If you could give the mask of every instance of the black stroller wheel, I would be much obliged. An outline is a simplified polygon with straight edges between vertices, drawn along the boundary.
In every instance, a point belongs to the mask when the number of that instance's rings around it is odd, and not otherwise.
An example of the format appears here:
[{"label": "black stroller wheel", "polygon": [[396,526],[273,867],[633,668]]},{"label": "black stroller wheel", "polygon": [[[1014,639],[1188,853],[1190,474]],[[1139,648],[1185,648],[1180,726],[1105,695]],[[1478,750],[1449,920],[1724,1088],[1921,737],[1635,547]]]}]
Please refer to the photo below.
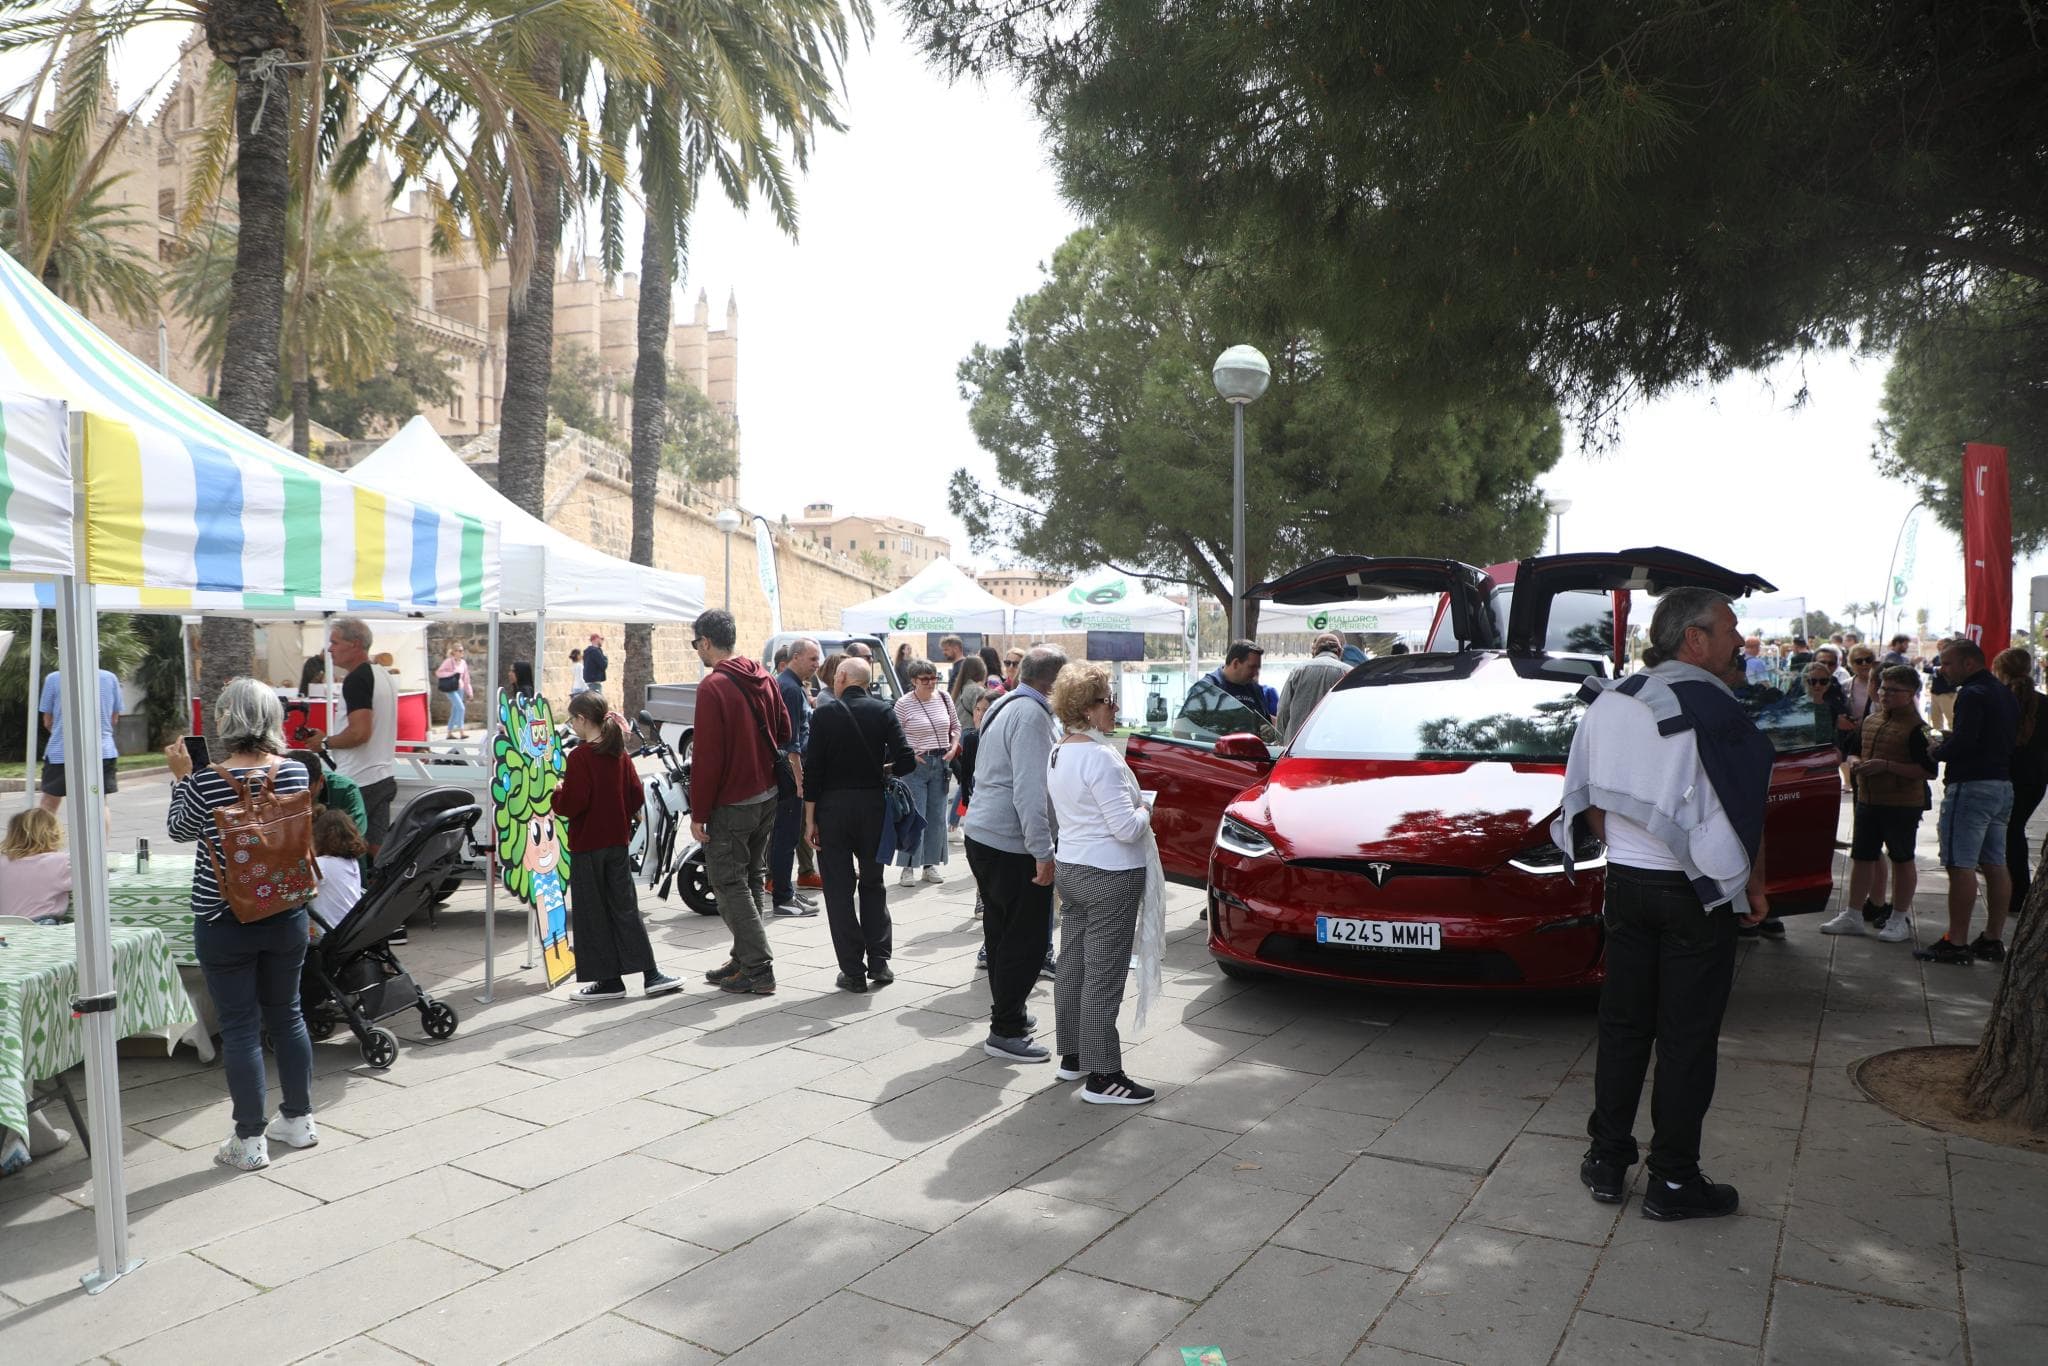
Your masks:
[{"label": "black stroller wheel", "polygon": [[361,1053],[366,1064],[376,1070],[386,1070],[397,1060],[399,1049],[398,1039],[390,1031],[381,1027],[374,1027],[361,1042]]},{"label": "black stroller wheel", "polygon": [[430,1038],[438,1040],[448,1038],[456,1031],[459,1021],[458,1013],[449,1005],[443,1002],[431,1001],[421,1007],[420,1012],[423,1028]]},{"label": "black stroller wheel", "polygon": [[310,1039],[316,1042],[325,1041],[333,1035],[337,1026],[332,1019],[317,1017],[310,1017],[305,1020],[305,1026]]},{"label": "black stroller wheel", "polygon": [[679,870],[678,879],[684,903],[699,915],[714,916],[719,914],[715,893],[710,883],[701,850],[696,855],[684,861]]}]

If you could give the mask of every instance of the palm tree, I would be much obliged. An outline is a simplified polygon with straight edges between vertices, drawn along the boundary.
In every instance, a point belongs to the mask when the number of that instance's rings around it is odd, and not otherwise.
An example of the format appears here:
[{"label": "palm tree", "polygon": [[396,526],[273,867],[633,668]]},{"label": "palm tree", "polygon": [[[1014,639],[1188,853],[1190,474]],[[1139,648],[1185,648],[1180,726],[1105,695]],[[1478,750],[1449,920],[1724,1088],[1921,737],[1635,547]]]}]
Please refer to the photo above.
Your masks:
[{"label": "palm tree", "polygon": [[[288,216],[286,306],[281,328],[282,361],[289,378],[294,450],[308,455],[312,375],[317,371],[327,383],[363,383],[393,360],[397,337],[392,319],[407,315],[412,301],[406,281],[390,262],[367,220],[337,213],[332,197],[323,194],[310,220],[313,240],[305,250],[299,242],[302,217]],[[239,227],[226,224],[210,227],[170,271],[169,282],[174,309],[198,327],[197,357],[210,368],[223,365],[227,348],[227,323]]]},{"label": "palm tree", "polygon": [[[68,181],[58,168],[59,149],[45,138],[29,142],[29,175],[17,175],[21,144],[0,142],[0,247],[35,269],[54,294],[85,315],[106,309],[132,322],[142,323],[156,314],[156,279],[152,257],[118,234],[155,225],[135,216],[113,193],[127,173],[105,176],[92,173]],[[25,223],[21,208],[22,181],[26,182],[30,199]]]},{"label": "palm tree", "polygon": [[[635,142],[639,152],[639,181],[645,216],[642,235],[631,440],[632,518],[630,557],[639,564],[653,565],[656,489],[668,432],[667,391],[674,284],[687,259],[689,222],[707,175],[714,177],[732,203],[744,209],[755,191],[764,196],[779,226],[794,237],[797,212],[780,145],[785,138],[797,167],[804,167],[818,130],[843,127],[832,105],[849,42],[849,14],[864,40],[873,30],[868,0],[736,0],[710,8],[668,0],[646,0],[646,25],[658,69],[653,79],[610,78],[600,123],[608,143]],[[639,699],[652,681],[651,627],[627,628],[621,685],[625,699]],[[613,185],[598,185],[605,243],[618,241],[619,203]]]}]

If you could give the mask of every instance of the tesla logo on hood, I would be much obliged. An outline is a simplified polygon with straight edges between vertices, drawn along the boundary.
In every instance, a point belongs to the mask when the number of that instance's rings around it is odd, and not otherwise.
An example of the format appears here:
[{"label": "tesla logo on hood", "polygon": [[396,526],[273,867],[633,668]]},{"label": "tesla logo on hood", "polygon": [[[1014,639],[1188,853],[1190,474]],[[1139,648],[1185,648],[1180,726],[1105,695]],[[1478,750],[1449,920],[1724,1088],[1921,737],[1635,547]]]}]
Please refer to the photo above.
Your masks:
[{"label": "tesla logo on hood", "polygon": [[1376,887],[1383,887],[1392,874],[1393,864],[1385,862],[1370,862],[1365,865],[1371,879]]}]

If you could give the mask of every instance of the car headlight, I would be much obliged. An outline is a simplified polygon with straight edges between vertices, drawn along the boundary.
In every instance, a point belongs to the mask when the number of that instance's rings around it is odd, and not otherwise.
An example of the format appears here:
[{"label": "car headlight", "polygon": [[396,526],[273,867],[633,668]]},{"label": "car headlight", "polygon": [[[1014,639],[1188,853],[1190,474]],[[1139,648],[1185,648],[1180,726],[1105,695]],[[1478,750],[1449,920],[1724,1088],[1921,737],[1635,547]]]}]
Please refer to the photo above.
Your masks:
[{"label": "car headlight", "polygon": [[1270,839],[1248,825],[1229,816],[1224,816],[1220,823],[1216,838],[1216,846],[1245,857],[1255,858],[1274,854],[1274,847]]},{"label": "car headlight", "polygon": [[[1543,875],[1564,873],[1564,853],[1555,845],[1547,841],[1521,852],[1507,860],[1510,866],[1527,873]],[[1581,832],[1576,840],[1572,855],[1574,872],[1602,868],[1606,863],[1606,850],[1603,842],[1589,833]]]}]

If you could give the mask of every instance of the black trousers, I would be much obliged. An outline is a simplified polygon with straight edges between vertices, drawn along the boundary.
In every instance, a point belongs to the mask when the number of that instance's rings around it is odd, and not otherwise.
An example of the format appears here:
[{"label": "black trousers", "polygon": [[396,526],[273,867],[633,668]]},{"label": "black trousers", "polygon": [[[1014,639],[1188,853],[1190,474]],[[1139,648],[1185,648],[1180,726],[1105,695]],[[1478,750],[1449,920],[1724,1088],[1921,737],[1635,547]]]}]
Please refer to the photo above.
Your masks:
[{"label": "black trousers", "polygon": [[2005,844],[2006,863],[2012,882],[2010,909],[2016,915],[2022,908],[2031,884],[2030,852],[2027,840],[2026,823],[2048,793],[2048,785],[2037,779],[2028,780],[2016,778],[2014,782],[2014,801]]},{"label": "black trousers", "polygon": [[1593,1155],[1631,1165],[1639,1156],[1633,1128],[1653,1047],[1657,1066],[1652,1101],[1653,1136],[1648,1161],[1649,1172],[1668,1181],[1684,1181],[1698,1175],[1702,1128],[1716,1085],[1718,1036],[1731,988],[1737,941],[1735,911],[1727,905],[1708,912],[1682,873],[1646,871],[1610,864],[1605,875],[1606,975],[1599,1002],[1595,1102],[1588,1128]]},{"label": "black trousers", "polygon": [[856,979],[864,979],[869,967],[885,964],[892,954],[892,927],[882,866],[876,859],[883,821],[883,794],[879,788],[827,791],[816,799],[816,820],[819,838],[817,857],[829,927],[840,971]]},{"label": "black trousers", "polygon": [[1025,1003],[1036,980],[1050,941],[1053,887],[1033,883],[1037,862],[1028,854],[1010,852],[986,846],[969,837],[964,841],[967,859],[985,910],[982,918],[991,998],[991,1034],[1011,1039],[1027,1035]]},{"label": "black trousers", "polygon": [[793,794],[787,798],[778,798],[776,816],[771,835],[769,853],[769,872],[772,903],[779,904],[792,900],[795,892],[793,874],[797,848],[802,835],[803,803],[801,795]]},{"label": "black trousers", "polygon": [[652,973],[657,969],[649,937],[637,906],[637,898],[624,845],[573,851],[570,862],[570,922],[578,981],[613,985],[629,972]]}]

